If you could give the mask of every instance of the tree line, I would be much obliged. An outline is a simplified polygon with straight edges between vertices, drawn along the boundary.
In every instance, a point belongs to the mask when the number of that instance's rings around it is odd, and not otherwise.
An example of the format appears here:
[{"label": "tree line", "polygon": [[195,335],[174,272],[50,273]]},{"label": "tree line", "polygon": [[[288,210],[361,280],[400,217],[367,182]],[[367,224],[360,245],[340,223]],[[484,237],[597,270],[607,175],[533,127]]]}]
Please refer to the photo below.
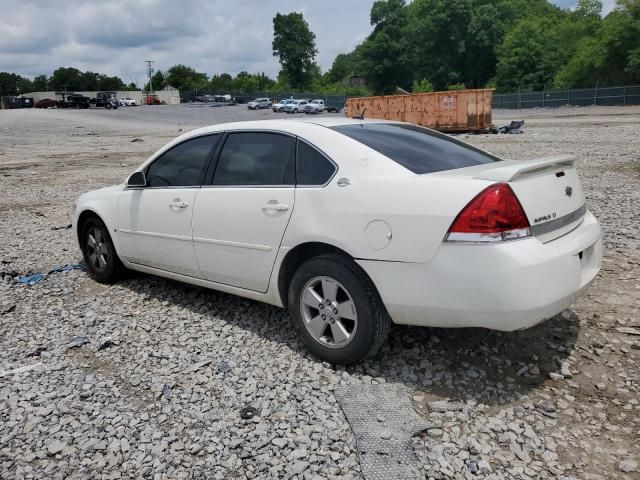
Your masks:
[{"label": "tree line", "polygon": [[51,76],[39,75],[32,80],[13,73],[5,72],[0,72],[0,95],[17,95],[37,91],[88,91],[137,89],[134,83],[127,85],[118,77],[88,71],[84,72],[72,67],[60,67],[54,71]]}]

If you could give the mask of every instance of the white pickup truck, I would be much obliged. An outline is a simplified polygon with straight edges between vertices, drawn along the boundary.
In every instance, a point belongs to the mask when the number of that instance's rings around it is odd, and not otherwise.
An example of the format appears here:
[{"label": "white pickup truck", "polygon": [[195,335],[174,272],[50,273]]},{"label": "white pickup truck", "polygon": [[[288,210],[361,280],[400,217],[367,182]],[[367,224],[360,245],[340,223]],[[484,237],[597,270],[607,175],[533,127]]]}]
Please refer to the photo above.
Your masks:
[{"label": "white pickup truck", "polygon": [[326,110],[325,104],[324,100],[320,99],[315,99],[305,105],[304,110],[305,114],[312,113],[320,113]]}]

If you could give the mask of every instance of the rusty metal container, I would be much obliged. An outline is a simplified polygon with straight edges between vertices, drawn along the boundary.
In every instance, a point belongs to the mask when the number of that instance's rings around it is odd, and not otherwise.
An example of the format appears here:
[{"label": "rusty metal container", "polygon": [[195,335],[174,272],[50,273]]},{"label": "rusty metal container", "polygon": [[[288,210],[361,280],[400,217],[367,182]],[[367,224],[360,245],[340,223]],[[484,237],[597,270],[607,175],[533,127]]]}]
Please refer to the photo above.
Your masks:
[{"label": "rusty metal container", "polygon": [[364,111],[364,118],[395,120],[412,123],[446,132],[461,132],[480,131],[490,127],[492,120],[492,89],[473,89],[467,90],[398,95],[363,97],[354,97],[347,99],[345,106],[345,116],[352,116],[359,115]]}]

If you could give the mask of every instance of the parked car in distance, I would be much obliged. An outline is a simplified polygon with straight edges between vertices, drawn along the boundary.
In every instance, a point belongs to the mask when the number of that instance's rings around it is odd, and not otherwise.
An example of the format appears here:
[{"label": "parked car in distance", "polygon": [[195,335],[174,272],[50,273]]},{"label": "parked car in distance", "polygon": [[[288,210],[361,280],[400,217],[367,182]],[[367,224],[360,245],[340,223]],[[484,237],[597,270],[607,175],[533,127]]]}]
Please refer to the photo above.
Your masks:
[{"label": "parked car in distance", "polygon": [[72,206],[72,226],[92,278],[110,284],[127,268],[235,294],[289,309],[293,327],[312,354],[331,363],[352,364],[374,353],[383,344],[391,323],[435,327],[480,327],[508,331],[528,328],[563,311],[584,293],[602,267],[601,227],[588,209],[572,156],[558,156],[523,161],[505,160],[446,135],[410,123],[331,117],[301,120],[276,120],[230,123],[201,128],[179,136],[151,156],[122,184],[85,193]]},{"label": "parked car in distance", "polygon": [[325,105],[324,100],[320,99],[315,99],[308,103],[304,106],[304,112],[307,113],[320,113],[324,111],[325,109]]},{"label": "parked car in distance", "polygon": [[107,109],[117,109],[119,105],[116,92],[110,91],[105,91],[101,92],[97,92],[95,102],[96,107],[103,107]]},{"label": "parked car in distance", "polygon": [[42,108],[46,109],[49,108],[53,108],[57,106],[57,101],[52,99],[42,99],[37,102],[36,101],[35,108]]},{"label": "parked car in distance", "polygon": [[284,112],[289,113],[300,113],[304,111],[304,106],[307,104],[308,100],[304,99],[299,99],[297,100],[293,100],[284,107]]},{"label": "parked car in distance", "polygon": [[291,99],[284,99],[279,102],[272,105],[272,108],[274,112],[283,112],[285,106],[294,101]]},{"label": "parked car in distance", "polygon": [[130,97],[122,97],[124,98],[120,98],[119,101],[120,106],[135,106],[137,105],[136,100]]},{"label": "parked car in distance", "polygon": [[250,109],[263,109],[270,108],[272,107],[272,103],[270,99],[266,98],[257,98],[252,101],[248,102],[247,107]]}]

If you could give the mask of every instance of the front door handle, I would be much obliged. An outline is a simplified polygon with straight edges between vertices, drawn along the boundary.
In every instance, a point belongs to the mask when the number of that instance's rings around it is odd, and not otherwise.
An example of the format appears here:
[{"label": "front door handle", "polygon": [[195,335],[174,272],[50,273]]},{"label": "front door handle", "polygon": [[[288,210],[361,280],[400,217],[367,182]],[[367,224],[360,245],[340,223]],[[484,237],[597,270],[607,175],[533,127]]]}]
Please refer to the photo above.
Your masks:
[{"label": "front door handle", "polygon": [[289,205],[277,203],[269,203],[265,205],[262,208],[263,211],[286,211],[289,209]]},{"label": "front door handle", "polygon": [[172,208],[178,208],[182,209],[188,207],[189,203],[187,202],[175,200],[172,202],[170,202],[169,206]]}]

